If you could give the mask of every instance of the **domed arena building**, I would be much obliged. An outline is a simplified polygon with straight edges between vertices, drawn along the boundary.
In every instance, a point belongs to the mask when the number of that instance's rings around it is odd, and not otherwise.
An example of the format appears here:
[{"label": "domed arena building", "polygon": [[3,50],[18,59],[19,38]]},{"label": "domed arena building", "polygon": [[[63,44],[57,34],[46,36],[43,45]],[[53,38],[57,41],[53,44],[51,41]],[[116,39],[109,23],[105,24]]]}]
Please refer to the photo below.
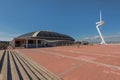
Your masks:
[{"label": "domed arena building", "polygon": [[31,48],[45,47],[54,46],[69,45],[73,44],[75,40],[73,40],[75,39],[67,35],[58,33],[57,32],[45,31],[35,31],[37,32],[32,32],[25,34],[22,35],[17,37],[12,40],[12,44],[14,47],[18,47]]}]

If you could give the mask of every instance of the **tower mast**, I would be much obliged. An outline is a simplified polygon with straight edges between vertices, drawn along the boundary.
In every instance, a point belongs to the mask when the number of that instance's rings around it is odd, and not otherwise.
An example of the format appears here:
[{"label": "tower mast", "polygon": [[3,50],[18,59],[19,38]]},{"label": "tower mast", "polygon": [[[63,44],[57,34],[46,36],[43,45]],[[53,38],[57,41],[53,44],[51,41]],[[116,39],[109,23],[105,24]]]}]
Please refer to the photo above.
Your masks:
[{"label": "tower mast", "polygon": [[100,26],[104,25],[104,21],[102,21],[102,17],[101,10],[100,11],[100,21],[98,22],[96,22],[96,27],[101,39],[101,43],[99,44],[106,44],[103,36],[102,35],[102,34],[99,28]]}]

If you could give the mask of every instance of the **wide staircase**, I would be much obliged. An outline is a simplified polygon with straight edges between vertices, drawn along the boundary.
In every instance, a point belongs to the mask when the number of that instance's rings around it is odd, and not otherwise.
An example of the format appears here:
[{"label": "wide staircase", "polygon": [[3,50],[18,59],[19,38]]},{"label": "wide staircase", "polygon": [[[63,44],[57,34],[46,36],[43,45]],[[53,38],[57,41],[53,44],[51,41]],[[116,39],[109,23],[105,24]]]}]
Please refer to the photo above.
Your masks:
[{"label": "wide staircase", "polygon": [[39,65],[27,57],[22,54],[19,53],[13,50],[4,50],[4,52],[3,50],[1,54],[0,52],[0,80],[62,80],[59,77],[54,74],[50,72],[45,68],[43,66]]}]

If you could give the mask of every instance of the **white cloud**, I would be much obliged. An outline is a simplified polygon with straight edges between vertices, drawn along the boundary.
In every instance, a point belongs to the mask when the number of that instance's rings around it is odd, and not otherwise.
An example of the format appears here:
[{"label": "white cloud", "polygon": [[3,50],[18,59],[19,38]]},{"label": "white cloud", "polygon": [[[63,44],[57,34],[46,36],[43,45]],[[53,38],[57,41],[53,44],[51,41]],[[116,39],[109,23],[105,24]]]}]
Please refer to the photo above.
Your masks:
[{"label": "white cloud", "polygon": [[99,39],[101,37],[97,35],[95,36],[91,37],[87,37],[83,39],[85,40],[92,40]]},{"label": "white cloud", "polygon": [[0,32],[0,41],[11,41],[14,37],[19,36],[17,34],[13,34],[6,32]]},{"label": "white cloud", "polygon": [[87,37],[83,39],[87,40],[90,39],[88,38],[90,37]]},{"label": "white cloud", "polygon": [[101,37],[97,35],[92,37],[90,38],[92,39],[97,39]]},{"label": "white cloud", "polygon": [[[116,33],[118,34],[109,35],[105,36],[103,36],[106,42],[112,41],[113,42],[120,42],[120,34]],[[98,35],[91,37],[87,37],[82,40],[85,40],[95,42],[100,42],[101,40],[99,35]]]}]

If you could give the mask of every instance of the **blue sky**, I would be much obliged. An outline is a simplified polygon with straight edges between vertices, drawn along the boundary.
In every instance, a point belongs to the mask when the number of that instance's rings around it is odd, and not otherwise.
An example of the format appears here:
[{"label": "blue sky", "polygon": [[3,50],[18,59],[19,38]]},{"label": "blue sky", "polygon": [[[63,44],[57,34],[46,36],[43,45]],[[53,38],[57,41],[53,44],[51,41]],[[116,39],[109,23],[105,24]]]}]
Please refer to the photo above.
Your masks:
[{"label": "blue sky", "polygon": [[95,26],[96,26],[95,22],[99,21],[99,12],[101,8],[103,19],[105,21],[105,25],[101,27],[101,28],[103,35],[108,36],[106,35],[111,35],[120,33],[120,1],[118,0],[1,0],[0,3],[0,40],[10,40],[14,37],[16,37],[20,35],[25,33],[30,32],[41,30],[48,30],[65,34],[69,35],[73,37],[77,40],[86,38],[87,37],[91,37],[96,36],[99,34],[98,33]]}]

